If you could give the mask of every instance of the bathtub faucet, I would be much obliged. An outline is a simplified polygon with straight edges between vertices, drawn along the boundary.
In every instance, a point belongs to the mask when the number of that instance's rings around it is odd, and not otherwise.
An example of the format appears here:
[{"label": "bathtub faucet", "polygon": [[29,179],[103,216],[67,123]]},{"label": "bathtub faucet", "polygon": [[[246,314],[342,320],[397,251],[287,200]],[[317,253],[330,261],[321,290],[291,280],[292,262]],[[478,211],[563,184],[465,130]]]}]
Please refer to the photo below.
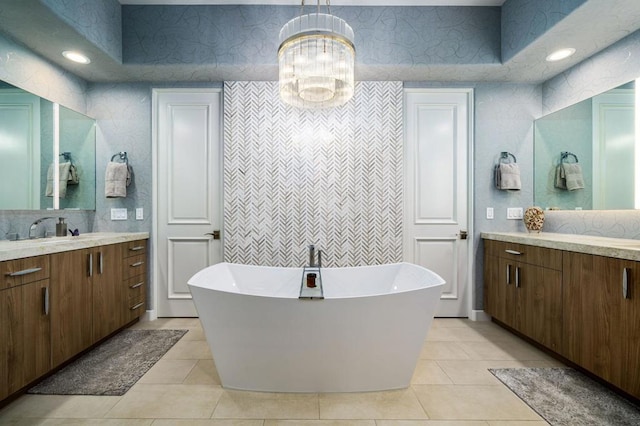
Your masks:
[{"label": "bathtub faucet", "polygon": [[317,265],[316,262],[316,250],[315,246],[312,244],[308,246],[309,254],[309,263],[308,267],[312,267],[311,268],[315,267],[320,268],[322,265],[322,250],[318,249],[317,252]]}]

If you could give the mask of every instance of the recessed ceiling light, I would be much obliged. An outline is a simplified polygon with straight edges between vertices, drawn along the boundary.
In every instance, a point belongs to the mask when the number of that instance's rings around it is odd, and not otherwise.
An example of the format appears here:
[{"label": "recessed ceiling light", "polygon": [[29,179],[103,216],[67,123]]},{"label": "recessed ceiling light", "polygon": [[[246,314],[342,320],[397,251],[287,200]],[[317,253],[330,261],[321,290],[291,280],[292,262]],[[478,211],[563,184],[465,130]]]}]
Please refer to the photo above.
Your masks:
[{"label": "recessed ceiling light", "polygon": [[65,51],[61,53],[64,57],[74,62],[82,64],[88,64],[91,62],[89,58],[83,54],[75,51]]},{"label": "recessed ceiling light", "polygon": [[556,51],[550,54],[546,57],[546,61],[552,62],[554,61],[558,61],[569,57],[573,55],[576,51],[576,49],[572,48],[565,48],[557,50]]}]

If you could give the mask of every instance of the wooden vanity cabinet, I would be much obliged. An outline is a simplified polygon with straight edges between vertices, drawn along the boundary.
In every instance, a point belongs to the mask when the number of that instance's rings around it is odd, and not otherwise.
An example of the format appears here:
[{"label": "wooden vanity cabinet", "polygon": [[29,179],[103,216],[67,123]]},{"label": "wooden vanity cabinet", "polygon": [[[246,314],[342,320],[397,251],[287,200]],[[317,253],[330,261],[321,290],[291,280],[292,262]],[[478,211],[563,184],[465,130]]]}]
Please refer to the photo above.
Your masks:
[{"label": "wooden vanity cabinet", "polygon": [[557,250],[484,239],[484,291],[485,311],[495,319],[507,325],[636,398],[640,398],[640,262],[575,252]]},{"label": "wooden vanity cabinet", "polygon": [[122,252],[123,261],[122,268],[122,276],[124,297],[123,314],[126,323],[132,321],[142,316],[146,310],[147,254],[147,240],[136,240],[123,245]]},{"label": "wooden vanity cabinet", "polygon": [[84,249],[58,253],[51,255],[53,288],[51,298],[52,330],[52,366],[56,367],[90,346],[92,342],[92,289],[89,282],[90,270],[92,264],[89,250]]},{"label": "wooden vanity cabinet", "polygon": [[489,315],[527,336],[554,350],[560,350],[562,339],[562,252],[557,250],[489,240],[485,240],[485,293],[485,309]]},{"label": "wooden vanity cabinet", "polygon": [[99,247],[91,250],[91,260],[95,263],[90,280],[93,293],[92,298],[93,342],[99,341],[128,322],[124,320],[119,307],[123,305],[124,301],[120,275],[122,260],[121,252],[123,244],[113,244]]},{"label": "wooden vanity cabinet", "polygon": [[120,276],[121,266],[121,244],[112,244],[89,249],[76,250],[52,255],[52,275],[56,284],[52,290],[53,304],[52,318],[53,352],[53,367],[59,365],[113,332],[125,324],[120,307],[123,303],[123,295]]},{"label": "wooden vanity cabinet", "polygon": [[50,303],[49,257],[45,256],[36,257],[0,263],[3,290],[0,290],[0,400],[17,391],[49,371],[51,367],[50,350]]},{"label": "wooden vanity cabinet", "polygon": [[0,402],[9,396],[23,389],[52,370],[141,316],[146,309],[147,239],[122,243],[110,244],[46,255],[0,262]]},{"label": "wooden vanity cabinet", "polygon": [[572,252],[565,252],[564,257],[563,322],[564,342],[561,354],[572,361],[618,387],[635,396],[640,398],[640,301],[640,263],[632,261]]}]

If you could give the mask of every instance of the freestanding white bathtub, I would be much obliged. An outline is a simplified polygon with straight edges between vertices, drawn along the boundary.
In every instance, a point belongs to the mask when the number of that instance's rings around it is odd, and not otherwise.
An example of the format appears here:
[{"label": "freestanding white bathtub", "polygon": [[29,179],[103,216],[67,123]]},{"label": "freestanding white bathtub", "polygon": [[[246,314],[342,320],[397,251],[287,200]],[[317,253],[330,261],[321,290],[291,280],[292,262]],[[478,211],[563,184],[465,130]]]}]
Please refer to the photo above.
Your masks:
[{"label": "freestanding white bathtub", "polygon": [[283,268],[221,263],[202,269],[188,281],[223,387],[246,390],[284,392],[350,392],[405,388],[409,385],[445,281],[430,270],[407,263],[345,268],[321,268],[324,300],[298,299],[303,272],[303,268]]}]

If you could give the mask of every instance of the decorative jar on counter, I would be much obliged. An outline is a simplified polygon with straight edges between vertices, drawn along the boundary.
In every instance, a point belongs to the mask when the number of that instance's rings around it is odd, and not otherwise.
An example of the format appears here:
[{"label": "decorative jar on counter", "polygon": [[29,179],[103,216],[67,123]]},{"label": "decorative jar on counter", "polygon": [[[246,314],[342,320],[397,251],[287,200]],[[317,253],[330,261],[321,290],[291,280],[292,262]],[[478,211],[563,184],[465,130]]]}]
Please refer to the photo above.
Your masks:
[{"label": "decorative jar on counter", "polygon": [[544,222],[544,211],[540,207],[534,206],[526,209],[523,218],[526,229],[531,233],[537,233],[541,232]]}]

